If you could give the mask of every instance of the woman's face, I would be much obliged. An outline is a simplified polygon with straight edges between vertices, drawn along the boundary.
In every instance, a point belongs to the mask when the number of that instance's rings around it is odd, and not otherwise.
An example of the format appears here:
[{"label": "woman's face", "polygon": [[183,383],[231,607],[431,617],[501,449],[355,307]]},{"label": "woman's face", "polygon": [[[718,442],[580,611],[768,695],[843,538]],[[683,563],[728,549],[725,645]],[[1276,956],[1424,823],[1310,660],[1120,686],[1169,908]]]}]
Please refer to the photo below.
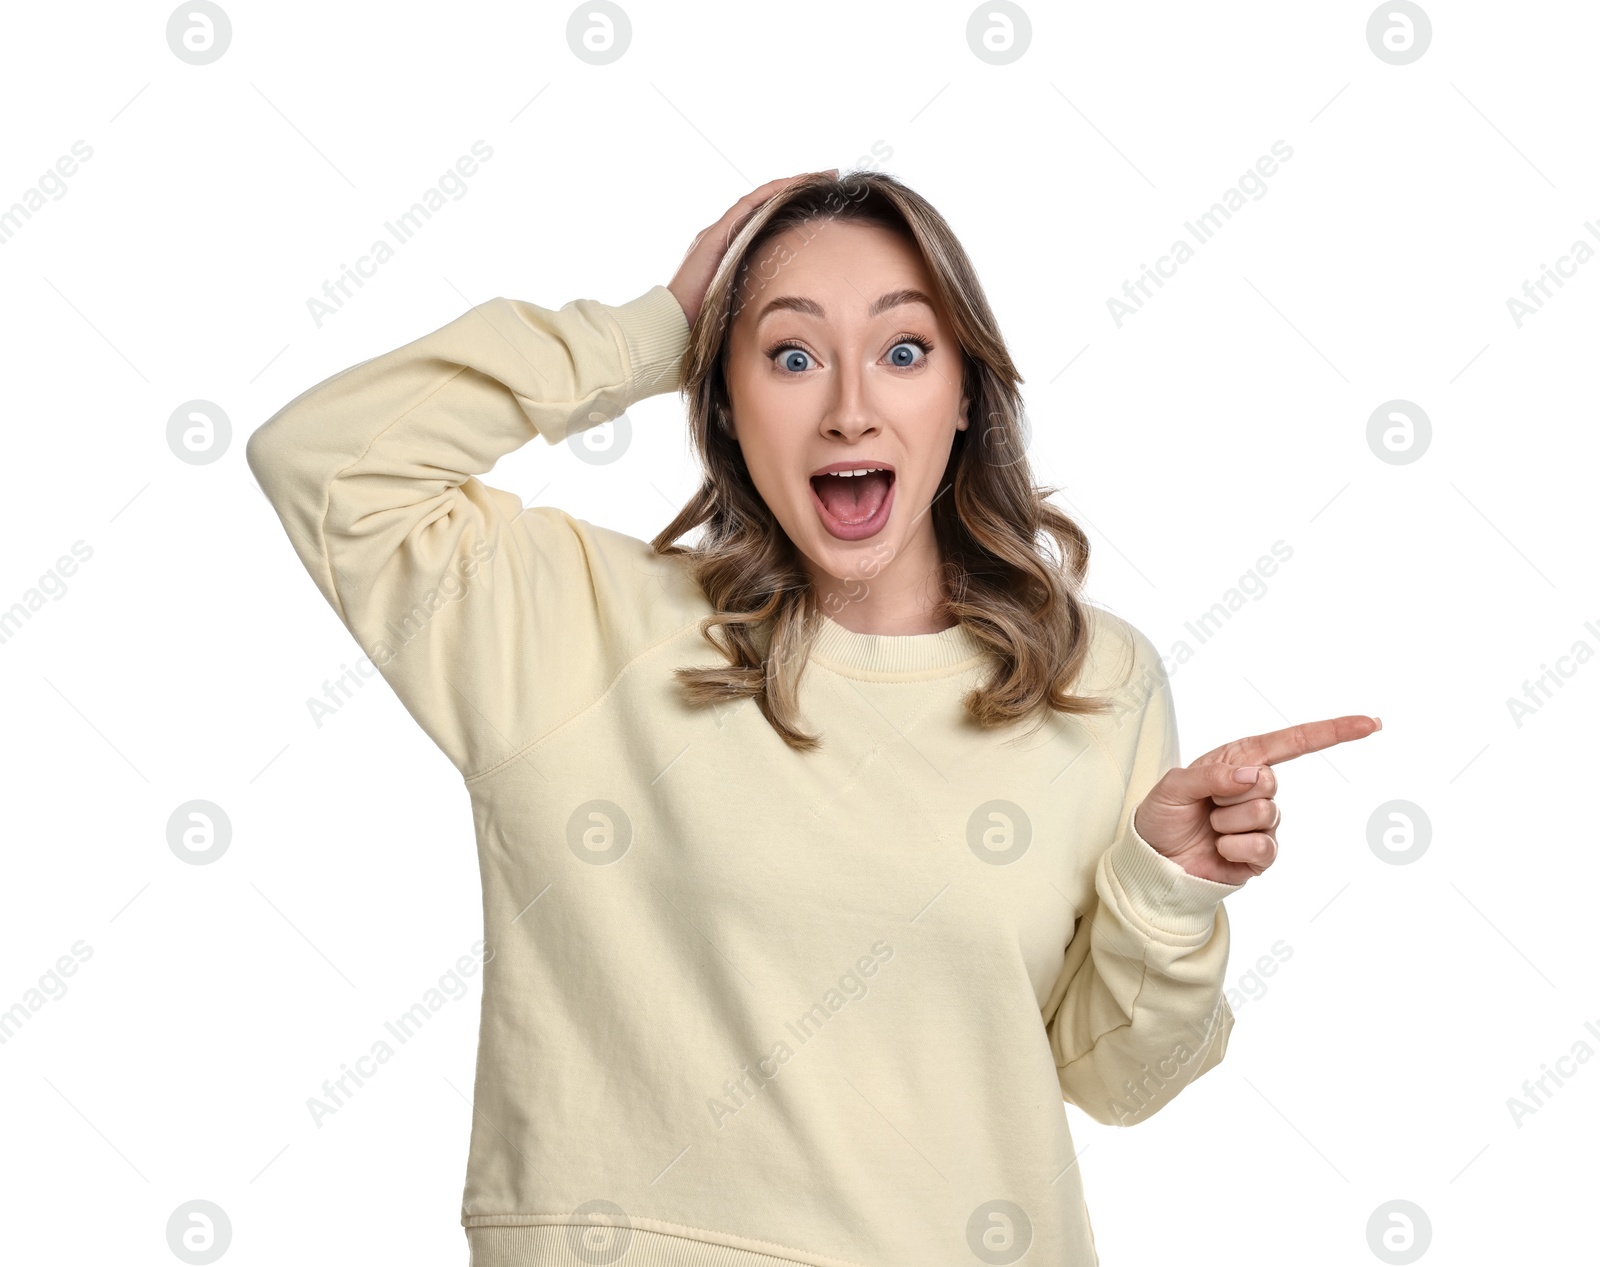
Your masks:
[{"label": "woman's face", "polygon": [[[816,576],[817,570],[841,580],[874,576],[894,558],[907,557],[900,576],[923,575],[938,562],[931,513],[956,430],[967,427],[961,353],[919,252],[897,232],[857,222],[819,219],[771,239],[752,260],[752,270],[769,272],[768,280],[745,285],[729,337],[726,366],[733,430],[757,490]],[[828,477],[818,471],[887,468],[880,474]]]}]

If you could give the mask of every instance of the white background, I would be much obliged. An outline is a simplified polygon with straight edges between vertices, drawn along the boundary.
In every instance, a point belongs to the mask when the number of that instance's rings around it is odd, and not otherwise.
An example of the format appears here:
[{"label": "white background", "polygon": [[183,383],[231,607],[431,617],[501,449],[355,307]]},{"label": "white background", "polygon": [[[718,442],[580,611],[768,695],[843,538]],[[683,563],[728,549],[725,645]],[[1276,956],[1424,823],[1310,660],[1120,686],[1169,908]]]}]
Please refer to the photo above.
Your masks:
[{"label": "white background", "polygon": [[[1070,1109],[1102,1262],[1373,1263],[1367,1220],[1390,1199],[1415,1202],[1432,1227],[1425,1263],[1570,1262],[1588,1252],[1600,1062],[1588,1062],[1518,1125],[1507,1102],[1581,1040],[1600,1052],[1593,824],[1583,816],[1600,664],[1589,658],[1520,726],[1506,703],[1580,641],[1600,650],[1593,547],[1594,353],[1600,262],[1588,261],[1519,329],[1505,302],[1599,223],[1593,6],[1428,3],[1433,42],[1411,65],[1388,65],[1367,46],[1368,3],[1032,7],[1028,52],[997,67],[968,49],[969,5],[630,3],[631,47],[604,67],[573,55],[564,6],[228,4],[232,44],[208,66],[173,55],[163,5],[13,6],[0,53],[0,209],[19,199],[80,139],[94,154],[0,249],[8,475],[0,609],[22,601],[78,540],[93,553],[0,647],[8,796],[0,1010],[18,1003],[81,940],[93,954],[0,1048],[8,1261],[168,1263],[167,1216],[195,1197],[227,1211],[237,1263],[465,1262],[459,1218],[477,1026],[477,980],[320,1128],[305,1103],[472,948],[482,926],[471,817],[460,779],[378,679],[318,727],[306,705],[360,650],[310,583],[243,461],[246,435],[305,387],[503,294],[554,307],[581,296],[619,304],[669,280],[692,237],[756,184],[873,155],[945,213],[973,258],[1025,379],[1036,475],[1092,533],[1091,597],[1193,658],[1172,667],[1185,762],[1235,737],[1347,712],[1381,715],[1381,733],[1281,768],[1281,859],[1229,902],[1237,1024],[1226,1060],[1148,1123],[1120,1132]],[[500,463],[491,483],[647,539],[696,487],[678,399],[667,394],[633,408],[633,450],[608,467],[536,443]],[[454,200],[320,328],[306,304],[479,139],[494,151]],[[1106,303],[1281,139],[1294,157],[1121,329]],[[228,853],[195,867],[167,847],[168,816],[193,798],[215,802],[232,823]],[[195,466],[168,449],[168,415],[194,398],[219,404],[234,429],[221,459]],[[1368,415],[1397,397],[1427,411],[1433,440],[1419,461],[1382,462],[1367,444]],[[1426,813],[1432,845],[1406,866],[1368,847],[1369,816],[1397,798]],[[1293,555],[1204,646],[1185,630],[1281,540]],[[1280,939],[1293,949],[1261,993],[1245,978]]]}]

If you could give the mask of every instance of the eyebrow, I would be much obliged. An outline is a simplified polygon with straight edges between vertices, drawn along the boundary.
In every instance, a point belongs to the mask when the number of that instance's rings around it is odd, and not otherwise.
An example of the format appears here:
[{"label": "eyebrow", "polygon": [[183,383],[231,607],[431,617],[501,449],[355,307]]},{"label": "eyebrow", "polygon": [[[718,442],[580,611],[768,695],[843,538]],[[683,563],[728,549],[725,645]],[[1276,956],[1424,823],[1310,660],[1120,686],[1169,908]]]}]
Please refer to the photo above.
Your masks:
[{"label": "eyebrow", "polygon": [[[885,293],[871,305],[868,311],[868,317],[875,317],[893,308],[919,302],[936,311],[934,303],[926,293],[913,288],[902,288]],[[822,306],[812,299],[799,296],[779,296],[768,302],[757,316],[757,326],[767,317],[777,311],[790,310],[825,319],[826,314]]]}]

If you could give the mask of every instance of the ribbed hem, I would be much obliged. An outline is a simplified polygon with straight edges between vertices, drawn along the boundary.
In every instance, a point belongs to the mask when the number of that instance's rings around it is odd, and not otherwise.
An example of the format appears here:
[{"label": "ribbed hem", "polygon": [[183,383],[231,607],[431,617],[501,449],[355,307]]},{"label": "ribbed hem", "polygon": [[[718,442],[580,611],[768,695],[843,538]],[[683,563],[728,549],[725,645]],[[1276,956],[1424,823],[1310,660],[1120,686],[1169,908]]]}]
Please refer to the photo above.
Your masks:
[{"label": "ribbed hem", "polygon": [[1134,824],[1135,806],[1108,853],[1111,872],[1130,909],[1153,930],[1183,939],[1203,938],[1210,932],[1218,903],[1244,886],[1212,881],[1191,874],[1179,864],[1160,854],[1141,837]]},{"label": "ribbed hem", "polygon": [[610,308],[610,312],[622,330],[629,358],[630,375],[626,393],[628,403],[659,393],[678,390],[682,382],[682,361],[688,346],[690,326],[679,302],[667,287],[658,284],[631,301]]},{"label": "ribbed hem", "polygon": [[865,634],[849,630],[823,613],[819,631],[811,653],[813,659],[849,676],[900,679],[934,676],[967,664],[984,654],[985,646],[962,624],[934,633],[903,635]]},{"label": "ribbed hem", "polygon": [[624,1267],[796,1267],[861,1267],[861,1263],[792,1250],[772,1254],[730,1243],[718,1243],[687,1234],[664,1233],[635,1225],[621,1226],[602,1224],[543,1223],[532,1225],[467,1226],[465,1230],[470,1249],[469,1267],[587,1267],[614,1263]]}]

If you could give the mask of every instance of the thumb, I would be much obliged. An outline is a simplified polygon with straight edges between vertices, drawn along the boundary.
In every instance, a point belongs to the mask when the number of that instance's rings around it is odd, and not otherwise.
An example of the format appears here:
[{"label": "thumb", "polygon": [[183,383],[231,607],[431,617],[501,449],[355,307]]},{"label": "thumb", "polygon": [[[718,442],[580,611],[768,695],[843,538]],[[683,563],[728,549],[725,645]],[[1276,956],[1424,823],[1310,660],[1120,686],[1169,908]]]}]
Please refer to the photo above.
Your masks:
[{"label": "thumb", "polygon": [[1204,765],[1170,768],[1150,791],[1150,798],[1156,802],[1176,806],[1185,806],[1214,797],[1221,798],[1238,796],[1257,783],[1263,766],[1255,765],[1235,765],[1224,763],[1209,763]]}]

